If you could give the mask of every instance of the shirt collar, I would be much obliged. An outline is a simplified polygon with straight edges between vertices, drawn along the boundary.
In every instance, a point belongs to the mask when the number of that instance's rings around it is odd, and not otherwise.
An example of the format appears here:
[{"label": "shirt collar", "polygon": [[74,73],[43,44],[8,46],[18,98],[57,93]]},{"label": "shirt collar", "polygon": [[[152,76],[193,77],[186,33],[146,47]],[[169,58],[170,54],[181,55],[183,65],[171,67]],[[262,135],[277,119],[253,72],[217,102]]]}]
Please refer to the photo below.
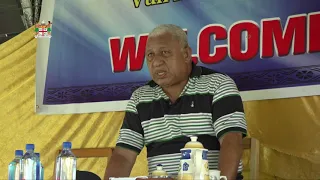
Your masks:
[{"label": "shirt collar", "polygon": [[[200,77],[202,73],[202,68],[198,66],[196,66],[192,61],[192,70],[189,76],[191,78],[196,77]],[[146,84],[152,87],[154,87],[158,85],[152,80],[150,81]]]}]

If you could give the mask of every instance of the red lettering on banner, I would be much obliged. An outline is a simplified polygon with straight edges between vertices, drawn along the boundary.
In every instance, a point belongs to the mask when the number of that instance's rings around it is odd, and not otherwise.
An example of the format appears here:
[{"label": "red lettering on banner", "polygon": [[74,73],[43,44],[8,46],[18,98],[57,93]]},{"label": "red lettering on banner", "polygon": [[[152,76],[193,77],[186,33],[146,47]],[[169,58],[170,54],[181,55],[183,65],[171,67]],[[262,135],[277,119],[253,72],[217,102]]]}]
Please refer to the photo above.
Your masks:
[{"label": "red lettering on banner", "polygon": [[[245,61],[249,60],[253,58],[258,54],[259,50],[259,26],[256,22],[252,21],[238,21],[230,26],[228,34],[228,46],[229,44],[228,53],[230,58],[237,61]],[[245,40],[245,45],[246,49],[244,52],[242,49],[242,34],[244,31],[246,35]]]},{"label": "red lettering on banner", "polygon": [[320,12],[316,12],[308,14],[308,30],[307,35],[308,33],[307,44],[307,52],[309,53],[320,52]]},{"label": "red lettering on banner", "polygon": [[198,38],[198,45],[197,43],[198,48],[198,52],[199,58],[203,63],[207,64],[211,64],[218,63],[226,58],[227,54],[227,45],[216,45],[214,48],[214,53],[210,55],[210,46],[211,48],[210,40],[211,35],[213,35],[215,41],[216,40],[226,40],[227,38],[227,34],[226,27],[222,25],[218,24],[211,24],[204,27],[199,31]]},{"label": "red lettering on banner", "polygon": [[198,62],[198,57],[196,55],[192,55],[192,60],[194,64],[197,64]]},{"label": "red lettering on banner", "polygon": [[274,43],[275,45],[276,55],[281,57],[282,56],[287,56],[291,48],[293,55],[304,54],[306,51],[306,14],[297,15],[289,16],[286,23],[284,30],[282,32],[282,28],[280,18],[276,18],[264,19],[261,20],[261,39],[262,43],[260,47],[261,49],[261,57],[263,58],[274,57]]},{"label": "red lettering on banner", "polygon": [[139,71],[142,69],[144,61],[145,53],[145,49],[148,35],[142,34],[141,36],[140,34],[137,45],[136,47],[136,41],[134,36],[128,36],[124,37],[124,38],[121,45],[120,37],[115,37],[109,38],[110,60],[111,58],[112,68],[113,72],[124,72],[127,66],[127,62],[129,57],[129,63],[128,67],[129,71]]},{"label": "red lettering on banner", "polygon": [[[314,12],[307,15],[303,14],[289,16],[287,20],[284,28],[282,28],[280,18],[276,18],[262,19],[260,30],[257,23],[250,21],[239,21],[230,26],[228,32],[226,27],[220,24],[210,24],[204,27],[199,31],[197,43],[197,54],[192,54],[192,61],[197,63],[198,59],[205,64],[214,64],[223,61],[229,55],[230,58],[237,61],[246,61],[255,57],[259,51],[260,44],[260,58],[269,58],[275,55],[280,56],[287,56],[291,50],[293,55],[303,54],[307,52],[310,53],[320,52],[320,12]],[[142,69],[144,61],[145,48],[148,34],[139,35],[138,43],[136,45],[136,40],[134,36],[127,36],[122,40],[122,45],[119,37],[109,38],[109,42],[110,54],[113,72],[124,72],[128,66],[129,71],[138,71]],[[211,55],[211,35],[214,41],[227,40],[227,44],[213,46],[213,52]],[[244,31],[247,35],[244,46],[242,36]],[[242,50],[242,45],[246,49]],[[187,33],[186,29],[183,30]]]}]

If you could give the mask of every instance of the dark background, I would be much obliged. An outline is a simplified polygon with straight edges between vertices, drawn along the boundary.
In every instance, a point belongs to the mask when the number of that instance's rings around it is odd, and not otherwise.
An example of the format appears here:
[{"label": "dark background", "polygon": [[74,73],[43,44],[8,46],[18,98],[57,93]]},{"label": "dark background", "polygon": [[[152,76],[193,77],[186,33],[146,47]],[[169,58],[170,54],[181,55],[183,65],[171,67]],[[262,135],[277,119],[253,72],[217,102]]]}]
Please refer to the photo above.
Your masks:
[{"label": "dark background", "polygon": [[41,0],[0,0],[0,44],[1,44],[14,37],[38,22],[39,17],[41,8]]}]

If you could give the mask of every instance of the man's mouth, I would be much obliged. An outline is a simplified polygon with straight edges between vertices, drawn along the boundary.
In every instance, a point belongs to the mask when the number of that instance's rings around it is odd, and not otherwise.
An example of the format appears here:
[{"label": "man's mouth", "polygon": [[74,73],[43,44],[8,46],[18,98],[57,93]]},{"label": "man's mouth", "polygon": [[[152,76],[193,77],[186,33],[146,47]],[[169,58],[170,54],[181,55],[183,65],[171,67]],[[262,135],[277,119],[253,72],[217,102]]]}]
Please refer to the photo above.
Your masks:
[{"label": "man's mouth", "polygon": [[156,72],[156,75],[161,78],[165,76],[166,74],[166,72],[164,71],[160,71]]}]

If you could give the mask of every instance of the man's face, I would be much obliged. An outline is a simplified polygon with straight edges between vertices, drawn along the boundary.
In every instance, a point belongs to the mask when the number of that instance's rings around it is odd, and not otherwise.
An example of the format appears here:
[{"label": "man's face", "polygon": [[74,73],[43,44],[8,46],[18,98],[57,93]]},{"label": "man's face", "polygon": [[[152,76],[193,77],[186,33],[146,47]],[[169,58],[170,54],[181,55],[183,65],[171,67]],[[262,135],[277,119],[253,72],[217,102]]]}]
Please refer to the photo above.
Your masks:
[{"label": "man's face", "polygon": [[146,49],[146,56],[148,68],[153,80],[162,87],[168,87],[179,83],[184,80],[188,79],[188,63],[191,64],[191,50],[188,46],[187,48],[182,47],[178,40],[172,37],[172,35],[168,33],[163,34],[149,37],[147,42]]}]

